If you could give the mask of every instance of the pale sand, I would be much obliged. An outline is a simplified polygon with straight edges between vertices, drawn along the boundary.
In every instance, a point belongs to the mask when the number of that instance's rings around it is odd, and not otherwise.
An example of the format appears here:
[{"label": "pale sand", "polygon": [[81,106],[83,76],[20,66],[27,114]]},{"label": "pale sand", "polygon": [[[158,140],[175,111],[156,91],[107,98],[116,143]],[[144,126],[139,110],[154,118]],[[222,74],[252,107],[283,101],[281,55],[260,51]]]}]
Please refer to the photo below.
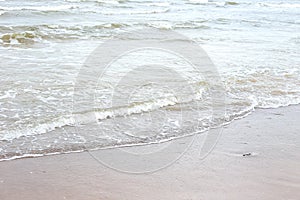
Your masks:
[{"label": "pale sand", "polygon": [[[300,135],[300,106],[291,106],[278,109],[258,110],[251,115],[243,119],[235,121],[223,129],[222,135],[216,147],[210,155],[203,161],[199,159],[199,144],[198,139],[181,159],[169,167],[150,174],[135,175],[117,172],[101,165],[86,152],[43,157],[0,162],[0,200],[71,199],[87,200],[92,199],[108,200],[163,199],[181,200],[196,199],[231,199],[268,199],[272,200],[281,199],[300,199]],[[184,146],[186,139],[182,139],[177,148],[157,156],[163,160],[180,153],[180,145]],[[110,154],[126,163],[126,158],[117,155],[114,150],[104,150]],[[140,149],[141,152],[145,147],[134,147],[126,150]],[[252,156],[242,156],[243,153],[253,152]]]}]

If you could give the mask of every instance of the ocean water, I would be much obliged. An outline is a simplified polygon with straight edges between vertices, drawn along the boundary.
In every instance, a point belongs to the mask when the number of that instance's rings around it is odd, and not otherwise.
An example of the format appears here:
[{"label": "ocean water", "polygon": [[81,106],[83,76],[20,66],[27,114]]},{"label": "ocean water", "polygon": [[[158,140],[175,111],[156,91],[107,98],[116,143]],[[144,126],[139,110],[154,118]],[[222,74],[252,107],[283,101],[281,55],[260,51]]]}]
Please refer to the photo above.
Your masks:
[{"label": "ocean water", "polygon": [[[5,160],[24,157],[79,151],[124,145],[159,142],[207,130],[246,116],[257,109],[275,108],[300,103],[300,0],[236,0],[232,1],[178,0],[67,0],[42,1],[0,0],[0,159]],[[210,102],[210,89],[213,84],[205,79],[201,74],[189,73],[189,63],[166,52],[157,52],[150,49],[132,53],[121,58],[105,73],[104,78],[98,81],[94,90],[87,89],[95,77],[88,77],[78,80],[80,71],[93,51],[100,45],[120,34],[146,28],[152,28],[163,31],[172,30],[184,35],[197,43],[205,50],[216,67],[224,89],[225,113],[212,117],[212,106]],[[180,68],[187,77],[182,79],[152,67],[128,73],[133,65],[142,64],[161,64]],[[117,83],[126,73],[126,78],[116,86],[111,83]],[[117,101],[112,104],[112,90]],[[133,39],[129,36],[121,39],[129,41]],[[162,86],[167,82],[172,90]],[[178,97],[175,91],[181,91]],[[92,105],[87,103],[92,99]]]}]

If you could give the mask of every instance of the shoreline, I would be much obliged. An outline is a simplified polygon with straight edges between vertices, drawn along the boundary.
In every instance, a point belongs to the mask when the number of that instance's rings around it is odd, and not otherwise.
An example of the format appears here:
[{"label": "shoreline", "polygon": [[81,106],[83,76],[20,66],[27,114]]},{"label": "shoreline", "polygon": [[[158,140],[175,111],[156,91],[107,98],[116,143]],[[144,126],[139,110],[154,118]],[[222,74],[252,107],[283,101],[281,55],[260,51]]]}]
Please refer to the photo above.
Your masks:
[{"label": "shoreline", "polygon": [[[187,144],[192,136],[176,139],[178,142],[164,142],[162,146],[168,147],[172,143],[175,148],[169,148],[166,152],[158,153],[156,159],[161,161],[182,156],[169,166],[154,173],[146,173],[139,175],[118,172],[106,167],[92,157],[99,156],[107,161],[111,161],[111,156],[118,162],[117,166],[128,167],[142,167],[138,164],[155,167],[156,163],[152,163],[141,156],[141,162],[137,160],[130,162],[122,157],[116,149],[133,153],[141,152],[145,155],[154,149],[160,150],[160,145],[155,144],[97,150],[91,154],[89,152],[71,153],[31,158],[24,158],[0,162],[0,199],[102,199],[228,199],[292,199],[297,199],[300,185],[300,137],[296,134],[300,132],[299,118],[300,114],[300,105],[271,109],[257,109],[246,117],[232,122],[222,128],[222,134],[216,146],[208,157],[203,160],[199,159],[199,150],[202,134],[192,144],[186,151]],[[183,155],[179,150],[186,150]]]},{"label": "shoreline", "polygon": [[300,105],[300,104],[293,104],[286,106],[282,106],[274,108],[260,108],[254,109],[250,111],[244,115],[234,118],[231,120],[227,122],[225,122],[217,127],[200,131],[199,132],[181,136],[173,137],[166,139],[155,142],[157,141],[155,141],[147,143],[134,143],[124,144],[116,146],[107,146],[96,148],[98,149],[87,150],[81,149],[83,150],[78,150],[63,152],[57,152],[42,154],[26,154],[19,156],[15,156],[7,158],[2,158],[0,159],[0,163],[3,162],[17,160],[21,159],[36,158],[40,157],[58,155],[67,154],[80,153],[84,152],[95,151],[111,149],[119,148],[136,147],[140,146],[157,145],[164,143],[171,142],[175,140],[179,140],[183,138],[189,137],[193,137],[198,134],[204,134],[212,129],[221,129],[237,120],[243,119],[252,114],[257,110],[263,109],[276,109],[284,107],[299,105]]}]

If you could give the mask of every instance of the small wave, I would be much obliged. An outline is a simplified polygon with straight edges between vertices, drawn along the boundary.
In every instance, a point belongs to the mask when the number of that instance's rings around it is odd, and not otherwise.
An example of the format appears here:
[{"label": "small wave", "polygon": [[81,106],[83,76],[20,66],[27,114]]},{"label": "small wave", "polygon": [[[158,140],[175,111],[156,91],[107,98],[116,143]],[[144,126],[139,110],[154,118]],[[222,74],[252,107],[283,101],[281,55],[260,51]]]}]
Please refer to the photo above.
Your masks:
[{"label": "small wave", "polygon": [[168,106],[170,106],[174,105],[178,103],[178,101],[176,97],[171,97],[169,98],[159,99],[152,101],[139,103],[135,103],[128,107],[119,108],[115,109],[114,110],[113,112],[108,110],[109,111],[96,112],[95,114],[98,120],[102,120],[108,118],[119,116],[123,116],[127,115],[138,114],[145,112],[153,111],[154,110]]},{"label": "small wave", "polygon": [[[249,99],[249,103],[250,102],[256,102],[255,108],[275,108],[292,105],[300,104],[299,76],[299,69],[279,70],[271,70],[266,69],[262,70],[258,70],[254,72],[243,72],[244,74],[237,75],[233,78],[230,74],[226,79],[225,83],[227,88],[226,91],[227,93],[235,98]],[[251,99],[248,98],[251,94]]]},{"label": "small wave", "polygon": [[293,105],[297,105],[300,104],[300,97],[296,98],[292,96],[287,96],[285,97],[273,97],[264,99],[255,107],[260,108],[267,109],[272,108],[276,108],[285,107]]},{"label": "small wave", "polygon": [[0,26],[0,30],[3,34],[0,37],[0,43],[13,45],[18,44],[31,44],[48,40],[61,40],[76,39],[80,38],[82,39],[86,39],[90,37],[100,37],[104,34],[103,32],[99,33],[100,29],[104,30],[108,30],[118,29],[130,26],[132,25],[130,24],[114,23],[106,23],[102,24],[90,26],[80,25],[69,26],[57,25],[54,24],[52,25],[25,26]]},{"label": "small wave", "polygon": [[72,5],[61,5],[59,6],[32,6],[16,7],[6,7],[0,6],[0,10],[7,11],[20,11],[24,10],[39,11],[62,11],[77,8],[79,7]]},{"label": "small wave", "polygon": [[0,101],[2,99],[13,98],[13,99],[17,96],[17,92],[13,90],[7,90],[9,91],[4,91],[4,94],[0,96]]},{"label": "small wave", "polygon": [[296,4],[280,3],[278,4],[270,3],[261,2],[256,4],[259,6],[263,7],[267,7],[282,8],[300,8],[300,4]]},{"label": "small wave", "polygon": [[188,0],[189,3],[196,4],[206,4],[210,2],[207,0]]},{"label": "small wave", "polygon": [[147,6],[160,7],[169,7],[171,4],[168,2],[153,2],[151,3],[146,3]]},{"label": "small wave", "polygon": [[142,14],[150,14],[165,13],[169,12],[170,9],[168,8],[164,9],[160,9],[150,10],[124,10],[120,11],[122,10],[116,11],[101,11],[102,14],[107,15],[125,15],[123,14],[127,15]]},{"label": "small wave", "polygon": [[[153,111],[162,108],[175,105],[179,103],[176,97],[171,96],[169,97],[156,99],[151,101],[141,102],[135,102],[127,106],[123,106],[115,107],[104,109],[97,109],[89,110],[79,113],[73,113],[72,115],[68,116],[61,117],[51,120],[51,122],[43,123],[31,128],[27,128],[20,130],[15,130],[7,131],[0,139],[4,141],[10,141],[22,137],[37,135],[43,134],[65,126],[70,126],[88,124],[96,120],[100,121],[112,118],[123,117],[129,116],[135,114],[141,114],[147,112]],[[195,97],[200,100],[202,97],[202,93]],[[193,97],[190,98],[185,101],[191,101]]]},{"label": "small wave", "polygon": [[92,2],[102,3],[105,4],[118,5],[126,2],[128,0],[89,0]]},{"label": "small wave", "polygon": [[222,118],[216,118],[212,120],[210,117],[206,117],[202,118],[204,126],[198,129],[191,132],[183,132],[180,134],[174,134],[168,135],[162,134],[158,136],[152,137],[138,137],[129,133],[122,133],[128,138],[123,140],[120,138],[110,138],[111,140],[106,143],[96,144],[97,143],[88,144],[90,139],[86,140],[82,143],[71,144],[67,142],[63,144],[59,147],[49,145],[44,148],[32,149],[26,149],[26,152],[14,152],[16,151],[7,152],[0,156],[0,161],[11,160],[21,158],[36,157],[48,155],[62,154],[74,152],[80,152],[88,150],[96,150],[103,149],[120,147],[125,146],[133,146],[160,143],[192,135],[202,133],[210,129],[217,128],[227,124],[237,119],[242,118],[248,115],[253,111],[252,107],[236,112],[231,113],[225,116],[218,116]]},{"label": "small wave", "polygon": [[32,128],[28,128],[21,130],[15,130],[7,131],[0,139],[4,141],[10,141],[17,138],[35,135],[43,134],[54,130],[57,128],[61,128],[65,126],[74,126],[76,120],[76,124],[87,124],[91,122],[95,121],[95,116],[97,120],[104,120],[109,118],[113,118],[122,116],[126,116],[134,114],[138,114],[151,111],[168,106],[174,105],[178,103],[176,97],[169,97],[171,98],[159,99],[147,102],[135,103],[127,107],[117,107],[109,109],[95,109],[91,111],[87,111],[83,113],[75,113],[71,116],[60,117],[51,121],[53,122],[47,123],[42,123]]},{"label": "small wave", "polygon": [[118,5],[126,2],[128,0],[66,0],[64,1],[73,3],[88,2],[93,2],[103,4]]},{"label": "small wave", "polygon": [[4,135],[0,137],[0,141],[9,141],[23,137],[29,136],[42,134],[55,130],[56,128],[60,128],[68,125],[72,126],[74,123],[74,121],[72,117],[70,116],[68,117],[61,117],[57,119],[50,123],[45,123],[37,125],[36,127],[24,129],[25,130],[15,130],[7,131]]},{"label": "small wave", "polygon": [[30,32],[24,32],[22,33],[17,33],[5,34],[1,36],[2,43],[11,44],[30,44],[35,42],[37,38],[39,37],[34,34],[36,33]]},{"label": "small wave", "polygon": [[139,25],[144,26],[151,27],[164,30],[184,29],[209,29],[210,27],[206,25],[202,24],[207,21],[203,20],[205,21],[195,21],[181,23],[177,23],[173,24],[168,22],[163,21],[159,22],[155,22],[147,23],[146,25],[142,24]]},{"label": "small wave", "polygon": [[222,7],[228,5],[239,5],[239,3],[231,1],[218,2],[216,1],[200,0],[188,0],[188,4],[203,5],[211,5],[220,6]]},{"label": "small wave", "polygon": [[114,107],[105,109],[99,109],[89,110],[79,113],[73,113],[73,116],[76,122],[76,124],[86,124],[95,121],[95,119],[99,121],[112,118],[129,116],[133,114],[141,114],[143,113],[152,111],[169,106],[172,106],[178,104],[178,101],[176,97],[171,97],[167,98],[162,98],[151,101],[144,102],[140,102],[132,103],[131,105],[125,106]]},{"label": "small wave", "polygon": [[227,1],[226,0],[225,5],[239,5],[239,3],[232,1]]},{"label": "small wave", "polygon": [[[87,146],[91,150],[106,148],[113,148],[123,146],[128,146],[158,143],[203,132],[213,128],[217,128],[230,123],[235,120],[246,117],[250,114],[257,108],[261,108],[254,95],[253,97],[249,97],[250,102],[246,103],[238,101],[232,104],[234,107],[227,106],[225,116],[219,116],[211,121],[210,125],[201,127],[196,132],[188,133],[184,132],[180,134],[163,135],[153,138],[149,138],[137,137],[129,133],[124,133],[129,139],[116,138],[105,143],[91,145],[88,143],[69,144],[68,142],[64,143],[62,147],[58,148],[50,146],[44,149],[32,150],[25,152],[0,155],[0,161],[16,159],[26,157],[31,157],[74,152],[79,152],[87,150]],[[171,99],[163,99],[152,102],[144,102],[140,104],[134,104],[125,108],[115,108],[120,113],[115,113],[108,111],[103,111],[97,110],[90,113],[95,120],[95,116],[99,119],[103,119],[115,117],[118,114],[128,115],[138,113],[146,112],[166,106],[171,106],[176,104],[176,99],[169,98]],[[71,118],[62,118],[56,122],[46,126],[47,125],[37,127],[34,133],[24,135],[24,131],[22,132],[6,135],[5,140],[6,141],[12,140],[17,138],[24,137],[34,134],[41,134],[46,131],[53,130],[56,128],[62,127],[68,124],[74,125],[75,121]],[[82,116],[75,114],[82,119]],[[44,132],[36,132],[42,130]],[[85,140],[85,142],[89,142],[89,140]],[[240,106],[240,109],[235,108]],[[245,100],[242,97],[241,100]],[[206,119],[210,121],[210,118]]]},{"label": "small wave", "polygon": [[173,29],[173,25],[171,23],[165,22],[155,22],[151,23],[148,23],[147,26],[150,27],[161,29],[169,30]]},{"label": "small wave", "polygon": [[242,4],[249,4],[247,3],[241,3],[233,1],[216,1],[200,0],[188,0],[188,4],[203,5],[213,5],[218,7],[231,6],[236,6]]}]

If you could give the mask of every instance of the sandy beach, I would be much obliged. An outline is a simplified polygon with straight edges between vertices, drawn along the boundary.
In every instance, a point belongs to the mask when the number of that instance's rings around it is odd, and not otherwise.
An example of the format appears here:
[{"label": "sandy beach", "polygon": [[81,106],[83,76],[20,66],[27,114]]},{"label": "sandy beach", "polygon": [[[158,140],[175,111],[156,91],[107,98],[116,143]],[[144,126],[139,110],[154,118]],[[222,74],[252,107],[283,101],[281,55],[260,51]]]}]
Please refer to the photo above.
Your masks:
[{"label": "sandy beach", "polygon": [[[221,138],[210,155],[203,160],[199,159],[199,145],[196,140],[183,156],[172,165],[153,173],[137,175],[119,172],[109,168],[96,161],[88,152],[49,156],[0,162],[0,200],[31,199],[81,199],[90,200],[151,199],[176,199],[181,200],[196,199],[273,199],[300,199],[300,141],[299,134],[300,128],[299,124],[300,106],[291,106],[277,109],[267,109],[257,110],[249,116],[233,122],[223,128]],[[104,151],[119,160],[123,159],[112,149],[93,152],[93,156]],[[171,151],[161,156],[162,160],[180,152]],[[126,147],[125,150],[129,151],[133,149],[138,150],[145,147]],[[185,137],[179,145],[188,141]],[[146,148],[155,147],[155,145],[150,145]]]}]

